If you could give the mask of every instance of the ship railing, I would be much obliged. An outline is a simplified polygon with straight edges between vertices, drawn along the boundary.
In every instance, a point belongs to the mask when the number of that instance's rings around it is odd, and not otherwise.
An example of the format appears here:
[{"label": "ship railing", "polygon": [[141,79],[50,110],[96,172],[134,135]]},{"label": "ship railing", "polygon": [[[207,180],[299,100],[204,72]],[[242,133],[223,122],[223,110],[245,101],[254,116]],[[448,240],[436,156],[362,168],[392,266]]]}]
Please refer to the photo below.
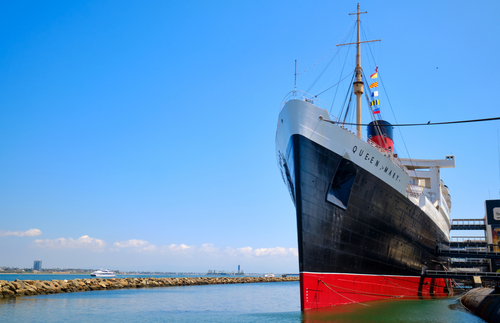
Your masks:
[{"label": "ship railing", "polygon": [[424,193],[424,188],[418,185],[409,183],[408,186],[408,187],[412,189],[410,190],[419,194],[419,195]]},{"label": "ship railing", "polygon": [[[356,130],[352,125],[347,125],[341,120],[335,116],[328,113],[325,102],[315,96],[303,91],[290,91],[285,97],[282,102],[280,108],[280,112],[286,103],[292,100],[301,100],[312,104],[322,109],[328,114],[328,118],[336,124],[341,128],[345,130],[354,135],[356,135]],[[367,142],[367,138],[362,138],[366,140]]]},{"label": "ship railing", "polygon": [[[346,131],[355,136],[357,136],[356,131],[357,131],[353,126],[349,125],[337,118],[338,117],[333,116],[333,120],[334,119],[336,124],[342,129]],[[362,139],[367,142],[367,140],[366,136],[362,135]],[[332,117],[331,115],[330,117]]]},{"label": "ship railing", "polygon": [[440,252],[456,254],[471,255],[471,256],[467,258],[477,258],[473,255],[482,256],[487,255],[491,255],[500,256],[500,245],[496,244],[470,244],[466,246],[456,247],[452,247],[447,243],[439,243],[438,247],[438,251]]},{"label": "ship railing", "polygon": [[450,258],[450,263],[453,264],[457,265],[464,264],[474,264],[478,265],[489,264],[489,259],[483,258]]},{"label": "ship railing", "polygon": [[500,273],[496,272],[469,271],[453,271],[429,270],[425,270],[425,276],[429,277],[442,278],[471,279],[475,276],[479,276],[484,280],[498,280],[500,277]]},{"label": "ship railing", "polygon": [[324,110],[327,111],[326,105],[324,101],[320,99],[315,96],[303,91],[290,91],[285,97],[282,102],[280,107],[280,111],[281,111],[285,104],[289,101],[297,99],[311,103]]},{"label": "ship railing", "polygon": [[422,194],[423,193],[423,189],[417,185],[411,184],[407,184],[407,190],[406,188],[407,196],[411,196],[417,198],[419,198]]},{"label": "ship railing", "polygon": [[368,142],[371,146],[375,148],[381,153],[388,158],[396,165],[402,170],[409,175],[409,171],[408,170],[397,157],[397,154],[395,154],[390,150],[383,148],[367,137],[363,136],[363,140],[364,139],[366,138],[366,142]]},{"label": "ship railing", "polygon": [[391,161],[399,167],[406,173],[409,175],[409,171],[401,162],[394,154],[391,154],[390,157]]},{"label": "ship railing", "polygon": [[466,245],[468,246],[454,247],[450,247],[448,251],[460,253],[466,252],[464,253],[480,253],[489,252],[491,248],[487,246],[480,244],[475,245],[471,244]]}]

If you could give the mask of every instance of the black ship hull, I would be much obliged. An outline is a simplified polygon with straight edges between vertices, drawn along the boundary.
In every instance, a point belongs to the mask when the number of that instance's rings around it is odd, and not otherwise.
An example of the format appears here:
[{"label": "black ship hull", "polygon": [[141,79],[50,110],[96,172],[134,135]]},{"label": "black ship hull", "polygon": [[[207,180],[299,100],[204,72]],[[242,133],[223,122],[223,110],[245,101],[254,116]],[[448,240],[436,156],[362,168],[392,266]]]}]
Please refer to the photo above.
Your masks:
[{"label": "black ship hull", "polygon": [[441,270],[442,266],[436,251],[439,242],[448,241],[447,236],[429,216],[410,200],[378,177],[346,158],[299,134],[294,134],[290,138],[285,154],[280,157],[286,174],[285,178],[296,207],[302,309],[313,308],[394,297],[445,297],[451,293],[449,282],[443,279],[422,279],[421,274],[423,268]]}]

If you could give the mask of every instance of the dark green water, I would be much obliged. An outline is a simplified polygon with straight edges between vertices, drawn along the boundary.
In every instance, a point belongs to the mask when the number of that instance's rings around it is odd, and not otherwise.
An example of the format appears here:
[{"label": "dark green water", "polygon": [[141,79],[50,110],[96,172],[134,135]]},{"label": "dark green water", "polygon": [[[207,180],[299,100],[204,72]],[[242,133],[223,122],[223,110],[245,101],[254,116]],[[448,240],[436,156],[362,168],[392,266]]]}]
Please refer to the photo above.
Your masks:
[{"label": "dark green water", "polygon": [[456,299],[434,300],[399,300],[370,302],[366,306],[358,304],[331,308],[327,310],[300,312],[299,282],[286,282],[284,283],[270,283],[192,286],[143,289],[129,289],[32,296],[0,300],[0,322],[122,322],[277,322],[444,322],[485,322],[464,309]]},{"label": "dark green water", "polygon": [[468,311],[462,306],[457,298],[449,298],[451,299],[431,300],[401,300],[379,301],[371,302],[364,305],[359,304],[335,307],[323,310],[311,311],[305,311],[304,316],[304,322],[336,322],[340,323],[361,322],[453,322],[485,322],[483,320]]}]

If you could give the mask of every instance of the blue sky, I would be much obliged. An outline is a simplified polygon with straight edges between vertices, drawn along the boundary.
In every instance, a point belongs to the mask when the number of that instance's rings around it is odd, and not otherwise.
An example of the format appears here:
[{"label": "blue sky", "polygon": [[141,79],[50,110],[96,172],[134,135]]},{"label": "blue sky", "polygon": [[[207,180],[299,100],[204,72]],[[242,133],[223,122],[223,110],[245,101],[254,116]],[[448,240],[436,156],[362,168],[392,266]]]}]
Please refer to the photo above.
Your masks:
[{"label": "blue sky", "polygon": [[[31,267],[34,259],[42,259],[44,267],[67,267],[178,271],[236,270],[239,263],[246,272],[298,272],[295,211],[276,164],[274,136],[281,100],[293,87],[294,59],[299,63],[298,89],[306,90],[333,56],[333,63],[311,92],[315,93],[336,82],[348,49],[336,50],[322,60],[352,27],[357,1],[46,1],[19,1],[0,4],[0,251],[0,266]],[[364,46],[362,63],[368,74],[378,65],[385,89],[381,99],[382,116],[390,122],[413,123],[499,117],[495,101],[497,90],[495,76],[500,70],[497,58],[499,22],[495,14],[500,8],[497,2],[422,1],[418,2],[374,1],[361,4],[363,29],[367,37],[383,41]],[[400,156],[416,158],[443,158],[448,154],[456,154],[456,168],[442,170],[442,178],[451,189],[453,218],[481,218],[484,214],[484,199],[500,197],[498,121],[475,124],[406,128],[396,131],[395,145]],[[341,85],[331,113],[338,114],[344,96]],[[323,98],[330,107],[334,95],[329,92]],[[351,57],[345,69],[353,69]]]}]

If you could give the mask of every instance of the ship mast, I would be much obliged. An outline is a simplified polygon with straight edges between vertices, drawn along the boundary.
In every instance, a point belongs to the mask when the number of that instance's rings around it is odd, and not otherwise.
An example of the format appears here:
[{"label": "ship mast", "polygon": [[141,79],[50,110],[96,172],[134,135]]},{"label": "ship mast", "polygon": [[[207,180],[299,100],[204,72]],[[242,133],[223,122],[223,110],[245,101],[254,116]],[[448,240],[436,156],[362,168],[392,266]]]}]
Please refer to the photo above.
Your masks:
[{"label": "ship mast", "polygon": [[362,14],[367,13],[367,11],[363,12],[359,12],[359,2],[357,5],[357,13],[349,13],[349,15],[357,15],[357,42],[353,43],[341,44],[336,45],[339,46],[356,44],[357,48],[356,61],[356,70],[355,68],[356,76],[356,80],[353,84],[354,88],[354,92],[356,96],[356,114],[357,134],[358,138],[362,139],[361,125],[362,121],[361,114],[361,106],[363,90],[362,72],[361,63],[361,57],[360,44],[369,42],[382,41],[380,40],[360,41],[360,20],[359,15]]}]

